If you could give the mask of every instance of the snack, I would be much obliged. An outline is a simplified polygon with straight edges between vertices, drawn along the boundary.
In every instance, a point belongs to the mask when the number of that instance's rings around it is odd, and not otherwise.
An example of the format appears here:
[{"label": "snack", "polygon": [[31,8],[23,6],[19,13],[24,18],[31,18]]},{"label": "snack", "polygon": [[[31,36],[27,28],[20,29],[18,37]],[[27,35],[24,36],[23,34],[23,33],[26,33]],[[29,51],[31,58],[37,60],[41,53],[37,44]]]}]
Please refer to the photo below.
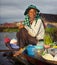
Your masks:
[{"label": "snack", "polygon": [[44,59],[49,60],[53,60],[53,56],[50,54],[46,54],[42,56]]}]

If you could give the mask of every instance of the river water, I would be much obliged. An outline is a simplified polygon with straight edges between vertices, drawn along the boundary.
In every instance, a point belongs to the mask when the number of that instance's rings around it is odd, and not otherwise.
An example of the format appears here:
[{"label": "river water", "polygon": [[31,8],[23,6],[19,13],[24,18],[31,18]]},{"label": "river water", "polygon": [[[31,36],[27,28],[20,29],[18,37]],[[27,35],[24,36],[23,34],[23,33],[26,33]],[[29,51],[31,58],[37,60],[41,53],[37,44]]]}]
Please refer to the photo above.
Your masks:
[{"label": "river water", "polygon": [[0,51],[2,49],[6,49],[4,42],[4,37],[6,36],[10,38],[10,39],[15,38],[16,38],[16,32],[9,32],[11,33],[5,32],[1,32],[0,35]]},{"label": "river water", "polygon": [[[12,32],[14,33],[10,32],[11,33],[6,32],[0,32],[0,50],[4,50],[7,49],[7,48],[4,43],[4,39],[5,35],[9,37],[10,39],[15,38],[16,38],[16,32]],[[3,53],[5,52],[0,52],[0,65],[13,65],[13,64],[9,62],[9,60],[5,57],[3,57]]]}]

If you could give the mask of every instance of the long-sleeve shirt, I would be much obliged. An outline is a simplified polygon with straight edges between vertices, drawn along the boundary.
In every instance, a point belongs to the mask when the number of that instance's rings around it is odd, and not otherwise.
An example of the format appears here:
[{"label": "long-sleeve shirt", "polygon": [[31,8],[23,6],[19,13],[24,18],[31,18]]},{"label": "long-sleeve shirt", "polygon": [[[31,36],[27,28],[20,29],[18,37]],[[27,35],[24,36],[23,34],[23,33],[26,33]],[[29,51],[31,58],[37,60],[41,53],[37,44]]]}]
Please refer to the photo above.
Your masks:
[{"label": "long-sleeve shirt", "polygon": [[37,24],[35,19],[31,25],[31,28],[25,25],[25,27],[30,35],[33,37],[36,37],[37,40],[43,39],[44,37],[44,31],[45,33],[43,23],[40,18],[39,20],[38,18],[37,22]]}]

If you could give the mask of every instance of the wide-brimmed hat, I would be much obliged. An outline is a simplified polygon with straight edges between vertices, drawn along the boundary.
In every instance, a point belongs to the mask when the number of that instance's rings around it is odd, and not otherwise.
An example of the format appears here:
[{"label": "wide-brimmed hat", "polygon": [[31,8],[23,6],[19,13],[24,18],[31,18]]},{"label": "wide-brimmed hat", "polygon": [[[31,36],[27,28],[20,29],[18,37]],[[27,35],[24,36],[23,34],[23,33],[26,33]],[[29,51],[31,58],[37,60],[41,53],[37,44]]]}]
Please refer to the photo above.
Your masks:
[{"label": "wide-brimmed hat", "polygon": [[28,14],[28,12],[30,9],[34,9],[38,12],[40,12],[39,8],[38,10],[36,6],[32,5],[29,5],[31,6],[27,6],[29,7],[25,10],[24,15]]}]

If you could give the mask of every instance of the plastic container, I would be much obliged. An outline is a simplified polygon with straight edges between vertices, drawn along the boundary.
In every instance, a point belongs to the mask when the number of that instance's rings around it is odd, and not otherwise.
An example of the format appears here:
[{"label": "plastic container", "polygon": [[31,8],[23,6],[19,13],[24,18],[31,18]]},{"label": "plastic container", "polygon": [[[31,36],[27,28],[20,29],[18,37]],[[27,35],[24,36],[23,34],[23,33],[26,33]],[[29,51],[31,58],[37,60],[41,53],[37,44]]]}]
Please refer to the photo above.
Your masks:
[{"label": "plastic container", "polygon": [[27,48],[27,52],[29,56],[34,56],[35,54],[35,46],[33,45],[29,45]]},{"label": "plastic container", "polygon": [[37,56],[40,55],[38,56],[42,55],[42,54],[44,50],[44,45],[42,41],[38,43],[35,47],[35,56]]}]

